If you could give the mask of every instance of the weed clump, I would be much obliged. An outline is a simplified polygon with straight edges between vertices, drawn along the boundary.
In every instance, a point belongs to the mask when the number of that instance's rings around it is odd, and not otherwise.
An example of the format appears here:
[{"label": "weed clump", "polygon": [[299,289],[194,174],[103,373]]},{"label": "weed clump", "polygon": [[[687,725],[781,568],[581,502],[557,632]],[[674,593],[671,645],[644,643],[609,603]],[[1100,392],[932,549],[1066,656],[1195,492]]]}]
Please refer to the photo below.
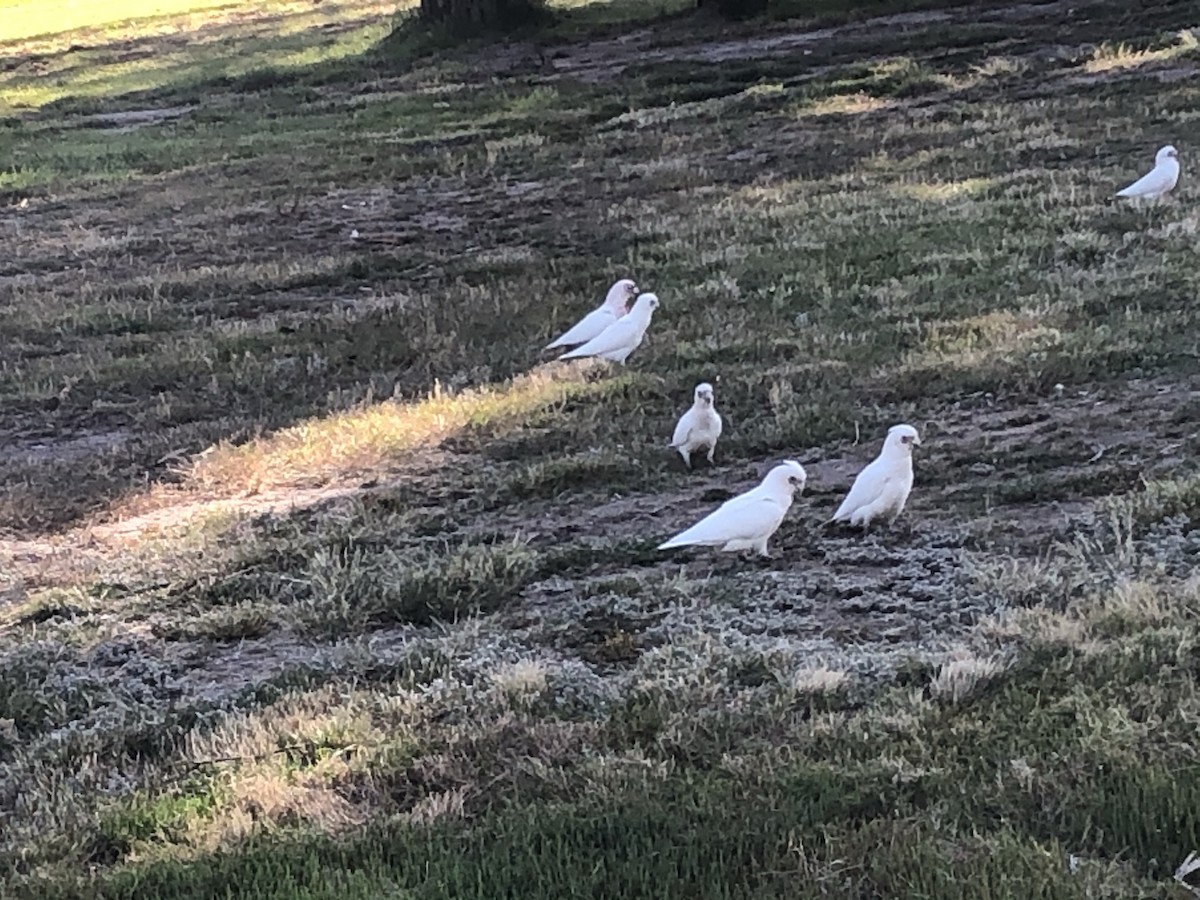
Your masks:
[{"label": "weed clump", "polygon": [[512,600],[537,569],[536,556],[521,540],[483,544],[466,544],[436,552],[403,553],[388,551],[374,553],[362,548],[320,548],[309,561],[305,596],[294,606],[294,614],[307,630],[354,632],[387,624],[427,625],[434,621],[453,622],[464,616],[489,613]]}]

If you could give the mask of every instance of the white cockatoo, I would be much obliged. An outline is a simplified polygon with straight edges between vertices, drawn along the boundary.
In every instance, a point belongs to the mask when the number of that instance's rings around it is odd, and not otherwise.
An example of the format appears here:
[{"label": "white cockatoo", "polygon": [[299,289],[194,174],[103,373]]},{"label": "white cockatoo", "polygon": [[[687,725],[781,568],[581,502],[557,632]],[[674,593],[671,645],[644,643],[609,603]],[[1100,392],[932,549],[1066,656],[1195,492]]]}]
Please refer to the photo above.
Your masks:
[{"label": "white cockatoo", "polygon": [[1154,168],[1147,174],[1129,186],[1117,192],[1116,196],[1132,198],[1158,198],[1175,188],[1180,172],[1180,167],[1175,146],[1167,145],[1157,151]]},{"label": "white cockatoo", "polygon": [[788,460],[774,466],[758,487],[729,500],[699,522],[659,546],[659,550],[688,545],[718,546],[724,551],[757,550],[760,555],[768,557],[767,542],[779,527],[792,504],[795,494],[803,490],[808,476],[799,461]]},{"label": "white cockatoo", "polygon": [[597,336],[608,327],[626,314],[630,302],[637,296],[637,285],[632,279],[623,279],[614,283],[609,290],[603,303],[588,314],[571,328],[551,343],[544,349],[573,346],[583,344]]},{"label": "white cockatoo", "polygon": [[713,386],[707,382],[699,384],[694,390],[694,404],[679,420],[673,434],[670,446],[677,449],[687,465],[691,466],[690,458],[692,453],[707,448],[707,462],[712,463],[716,443],[722,431],[722,420],[714,405],[714,393]]},{"label": "white cockatoo", "polygon": [[889,429],[880,454],[858,474],[848,494],[829,522],[848,522],[853,526],[862,525],[865,530],[874,520],[887,519],[889,525],[897,519],[903,510],[912,487],[914,478],[912,457],[913,447],[921,445],[917,429],[907,424],[897,424]]},{"label": "white cockatoo", "polygon": [[598,335],[581,346],[558,357],[561,360],[589,357],[599,357],[623,364],[632,351],[640,345],[651,320],[654,311],[660,305],[657,296],[652,293],[643,293],[637,299],[629,313],[616,321]]}]

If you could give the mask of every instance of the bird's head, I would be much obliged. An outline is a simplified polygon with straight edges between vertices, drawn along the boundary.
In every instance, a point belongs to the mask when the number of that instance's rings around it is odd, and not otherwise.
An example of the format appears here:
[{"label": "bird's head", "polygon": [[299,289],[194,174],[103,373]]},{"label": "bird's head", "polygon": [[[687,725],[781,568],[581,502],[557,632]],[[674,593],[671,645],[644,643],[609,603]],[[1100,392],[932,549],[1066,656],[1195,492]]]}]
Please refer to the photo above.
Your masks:
[{"label": "bird's head", "polygon": [[807,473],[801,464],[794,460],[785,460],[773,468],[766,476],[764,483],[788,494],[793,495],[803,490],[807,480]]},{"label": "bird's head", "polygon": [[701,383],[695,388],[694,399],[697,404],[708,407],[712,406],[714,402],[714,391],[713,386],[709,383]]},{"label": "bird's head", "polygon": [[635,307],[649,313],[658,308],[660,304],[658,297],[652,293],[643,293],[637,297]]},{"label": "bird's head", "polygon": [[915,446],[921,446],[919,434],[913,426],[906,424],[898,424],[890,428],[884,445],[890,449],[892,448],[910,454]]},{"label": "bird's head", "polygon": [[1178,154],[1177,149],[1172,145],[1168,145],[1161,148],[1156,155],[1156,164],[1165,162],[1168,159],[1178,159]]},{"label": "bird's head", "polygon": [[607,293],[605,302],[607,306],[624,314],[629,304],[637,295],[637,284],[631,279],[621,279],[614,283]]}]

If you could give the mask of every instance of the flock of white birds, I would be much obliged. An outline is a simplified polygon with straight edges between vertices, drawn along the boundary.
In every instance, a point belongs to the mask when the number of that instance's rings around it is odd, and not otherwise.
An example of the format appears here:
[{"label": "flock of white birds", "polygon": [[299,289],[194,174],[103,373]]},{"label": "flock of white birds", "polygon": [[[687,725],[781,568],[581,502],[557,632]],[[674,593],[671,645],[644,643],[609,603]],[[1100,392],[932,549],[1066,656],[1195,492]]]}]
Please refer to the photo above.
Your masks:
[{"label": "flock of white birds", "polygon": [[[773,467],[758,486],[723,503],[718,509],[659,546],[660,550],[691,545],[713,546],[731,552],[753,550],[769,558],[768,543],[807,481],[807,473],[799,461],[786,460]],[[642,342],[660,301],[654,293],[640,293],[634,280],[620,279],[610,288],[603,304],[549,344],[546,349],[572,348],[557,358],[561,360],[596,357],[622,364]],[[922,442],[916,429],[906,423],[890,427],[879,456],[860,472],[829,523],[844,523],[867,530],[878,520],[891,525],[903,512],[914,482],[912,450]],[[705,381],[695,388],[693,404],[678,421],[670,444],[690,467],[692,454],[703,451],[711,464],[723,422],[716,409],[713,386]],[[1116,194],[1120,197],[1158,199],[1176,187],[1180,170],[1176,148],[1168,144],[1157,152],[1153,170]]]},{"label": "flock of white birds", "polygon": [[[699,522],[659,546],[659,550],[688,545],[716,546],[726,551],[754,550],[769,557],[767,544],[808,479],[804,467],[796,460],[786,460],[773,468],[758,487],[729,500]],[[623,364],[643,339],[660,300],[652,292],[639,294],[634,280],[622,279],[610,288],[604,302],[545,348],[577,347],[557,357],[561,360],[596,357]],[[912,448],[921,443],[915,428],[903,424],[891,427],[880,455],[858,475],[844,501],[830,521],[869,528],[873,521],[886,519],[889,525],[902,513],[913,484]],[[715,408],[714,386],[706,382],[696,386],[693,404],[678,421],[670,444],[690,467],[692,454],[704,450],[710,464],[724,423]],[[626,311],[629,300],[635,298],[632,308]]]}]

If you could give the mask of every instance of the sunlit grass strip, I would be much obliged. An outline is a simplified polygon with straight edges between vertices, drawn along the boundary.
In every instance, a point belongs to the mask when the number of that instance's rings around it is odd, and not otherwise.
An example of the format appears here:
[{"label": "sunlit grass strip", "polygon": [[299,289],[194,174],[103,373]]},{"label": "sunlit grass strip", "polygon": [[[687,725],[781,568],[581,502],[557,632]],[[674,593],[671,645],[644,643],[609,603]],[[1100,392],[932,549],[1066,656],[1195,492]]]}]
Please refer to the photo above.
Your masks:
[{"label": "sunlit grass strip", "polygon": [[[315,5],[311,0],[274,0],[266,4],[249,0],[116,0],[110,3],[84,2],[77,0],[0,0],[0,48],[12,52],[60,53],[73,45],[114,43],[143,37],[191,32],[215,26],[253,25],[262,20],[318,16],[331,20],[343,19],[346,12],[377,12],[389,16],[415,9],[420,0],[335,0]],[[595,16],[618,21],[639,16],[642,5],[634,0],[598,3],[594,0],[550,0],[551,8],[569,11],[598,5]],[[686,4],[675,0],[676,7],[685,8]]]},{"label": "sunlit grass strip", "polygon": [[105,44],[152,36],[191,32],[215,26],[244,26],[248,30],[263,20],[293,21],[298,16],[317,16],[332,21],[344,19],[347,13],[378,11],[382,14],[391,14],[415,5],[415,0],[392,0],[384,4],[376,0],[343,0],[334,4],[322,4],[322,9],[314,14],[314,4],[305,0],[278,0],[267,5],[249,0],[118,0],[112,3],[78,2],[74,0],[16,0],[8,3],[0,2],[0,48],[15,52],[58,52],[79,44]]},{"label": "sunlit grass strip", "polygon": [[[112,3],[78,2],[74,0],[16,0],[6,4],[0,2],[0,43],[38,39],[38,45],[50,47],[60,42],[52,40],[57,36],[66,44],[65,35],[85,29],[111,29],[114,36],[138,25],[134,20],[154,19],[161,22],[204,13],[213,16],[227,16],[231,13],[229,0],[118,0]],[[248,2],[233,5],[240,13],[257,5]]]},{"label": "sunlit grass strip", "polygon": [[1096,48],[1091,58],[1082,66],[1087,73],[1100,73],[1117,69],[1130,68],[1153,62],[1163,62],[1196,52],[1200,42],[1190,29],[1179,31],[1176,44],[1155,50],[1145,50],[1137,51],[1124,44],[1113,45],[1103,44]]},{"label": "sunlit grass strip", "polygon": [[932,183],[898,184],[892,188],[899,195],[922,201],[943,201],[965,196],[970,197],[976,196],[988,189],[995,183],[995,179],[985,178],[972,178],[959,181]]},{"label": "sunlit grass strip", "polygon": [[[357,0],[314,8],[311,3],[287,1],[265,9],[245,4],[87,28],[26,40],[7,41],[0,25],[0,52],[14,55],[63,53],[56,64],[64,67],[54,78],[36,77],[21,68],[0,75],[0,113],[17,109],[37,108],[66,97],[108,98],[181,81],[240,76],[263,69],[287,70],[343,59],[366,52],[389,32],[396,5],[392,0]],[[130,58],[118,45],[133,40],[152,42],[164,36],[190,34],[187,44],[162,48],[150,58]],[[329,40],[311,43],[298,42],[302,36],[324,27],[351,21],[355,26]],[[78,47],[114,48],[87,52],[107,58],[91,58],[85,66],[67,66],[63,63],[80,59],[70,49]],[[192,0],[195,5],[203,7],[204,0]],[[250,40],[261,42],[252,48]]]},{"label": "sunlit grass strip", "polygon": [[437,383],[426,399],[413,403],[384,402],[309,421],[240,446],[219,445],[194,463],[188,479],[194,487],[229,490],[331,481],[340,476],[377,468],[405,453],[435,445],[471,426],[490,426],[500,432],[518,425],[523,416],[579,393],[584,387],[579,377],[586,366],[534,372],[519,376],[503,386],[488,386],[457,393],[448,392]]},{"label": "sunlit grass strip", "polygon": [[795,114],[797,118],[831,115],[845,115],[874,112],[894,105],[891,101],[869,95],[863,92],[857,92],[852,94],[839,94],[808,102],[796,108]]}]

